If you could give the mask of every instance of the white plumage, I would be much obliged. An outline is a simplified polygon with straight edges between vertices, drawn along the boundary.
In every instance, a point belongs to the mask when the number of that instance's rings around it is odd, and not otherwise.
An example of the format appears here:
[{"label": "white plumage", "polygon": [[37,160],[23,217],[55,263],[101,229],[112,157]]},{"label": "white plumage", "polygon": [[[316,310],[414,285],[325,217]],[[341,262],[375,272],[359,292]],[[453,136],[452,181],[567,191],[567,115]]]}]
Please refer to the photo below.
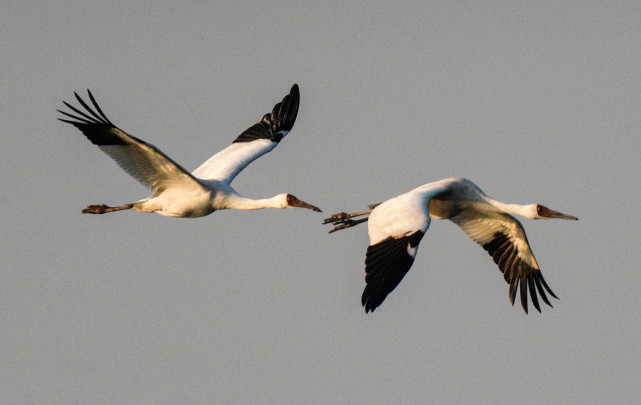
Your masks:
[{"label": "white plumage", "polygon": [[[521,205],[504,203],[491,199],[471,181],[461,178],[448,178],[421,186],[384,202],[372,205],[370,210],[352,214],[340,213],[327,218],[324,223],[333,223],[335,227],[330,233],[368,221],[369,244],[366,257],[366,285],[361,301],[367,312],[374,311],[400,282],[412,265],[418,249],[418,245],[429,226],[431,219],[448,219],[460,226],[467,235],[489,252],[503,273],[506,281],[510,286],[509,295],[512,305],[519,285],[522,306],[527,314],[528,308],[527,302],[528,288],[534,306],[540,312],[537,290],[544,302],[551,306],[545,291],[557,298],[543,278],[538,264],[531,250],[521,223],[510,214],[518,215],[532,219],[549,218],[578,219],[572,216],[560,213],[538,204]],[[367,214],[371,215],[356,220],[350,219]]]},{"label": "white plumage", "polygon": [[126,133],[110,122],[88,90],[88,94],[95,110],[74,93],[85,112],[63,102],[73,113],[57,110],[73,120],[58,118],[79,128],[87,138],[113,159],[126,172],[154,192],[151,196],[134,203],[113,207],[102,205],[89,205],[82,213],[100,214],[129,209],[146,212],[152,212],[171,217],[200,217],[222,209],[301,208],[306,208],[321,212],[318,208],[302,201],[290,194],[280,194],[271,198],[254,200],[240,196],[230,185],[235,176],[254,160],[275,148],[283,137],[292,129],[297,115],[300,97],[298,86],[294,84],[289,94],[258,122],[239,135],[230,146],[215,154],[191,174],[154,146]]}]

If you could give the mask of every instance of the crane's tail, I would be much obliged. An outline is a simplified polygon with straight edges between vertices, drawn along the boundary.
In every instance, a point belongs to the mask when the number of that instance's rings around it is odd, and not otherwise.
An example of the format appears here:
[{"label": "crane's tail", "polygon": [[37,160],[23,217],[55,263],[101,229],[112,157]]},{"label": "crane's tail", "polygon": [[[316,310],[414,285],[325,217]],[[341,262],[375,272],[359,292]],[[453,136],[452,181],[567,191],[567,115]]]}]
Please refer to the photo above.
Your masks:
[{"label": "crane's tail", "polygon": [[335,226],[329,233],[355,226],[368,220],[368,217],[363,218],[355,220],[350,219],[359,216],[366,215],[371,213],[372,209],[366,211],[350,214],[343,212],[335,214],[328,218],[324,220],[323,224],[328,224],[330,223]]},{"label": "crane's tail", "polygon": [[135,203],[130,203],[132,204],[127,204],[122,206],[110,207],[105,204],[95,205],[90,205],[86,208],[82,210],[82,214],[102,214],[110,212],[132,209]]}]

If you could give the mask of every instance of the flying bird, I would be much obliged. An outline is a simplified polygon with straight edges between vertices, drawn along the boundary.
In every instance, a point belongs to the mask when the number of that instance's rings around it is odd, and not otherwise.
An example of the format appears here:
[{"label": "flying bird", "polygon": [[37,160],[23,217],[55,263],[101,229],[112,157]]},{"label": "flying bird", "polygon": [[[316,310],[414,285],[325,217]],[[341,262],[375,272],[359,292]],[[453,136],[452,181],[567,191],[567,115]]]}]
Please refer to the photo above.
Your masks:
[{"label": "flying bird", "polygon": [[[374,311],[397,286],[413,264],[419,244],[433,219],[449,219],[461,228],[474,241],[484,248],[492,257],[509,285],[509,297],[513,306],[517,290],[520,289],[520,298],[524,311],[528,312],[528,287],[533,305],[540,312],[537,291],[545,303],[552,306],[545,292],[558,299],[545,281],[530,247],[522,225],[512,214],[531,219],[554,218],[578,220],[573,216],[560,213],[538,204],[521,205],[502,203],[491,198],[472,182],[463,178],[448,178],[424,185],[386,201],[371,205],[369,210],[352,214],[342,213],[335,214],[325,220],[324,224],[332,223],[335,227],[330,233],[367,221],[370,244],[367,249],[365,264],[366,270],[366,285],[361,300],[366,312]],[[368,218],[351,219],[368,214]]]},{"label": "flying bird", "polygon": [[84,111],[62,101],[72,112],[58,111],[66,117],[58,120],[74,125],[93,143],[114,160],[123,170],[153,191],[151,196],[136,202],[119,206],[89,205],[82,213],[99,214],[131,209],[135,211],[152,212],[171,217],[202,217],[217,210],[228,209],[249,210],[267,208],[305,208],[321,212],[318,208],[286,193],[265,199],[251,199],[242,196],[229,185],[237,175],[254,160],[275,148],[292,128],[297,116],[300,98],[298,86],[294,84],[289,94],[258,122],[251,126],[236,138],[231,145],[211,157],[191,174],[156,147],[121,130],[106,117],[89,90],[88,95],[94,108],[87,104],[78,94],[74,93]]}]

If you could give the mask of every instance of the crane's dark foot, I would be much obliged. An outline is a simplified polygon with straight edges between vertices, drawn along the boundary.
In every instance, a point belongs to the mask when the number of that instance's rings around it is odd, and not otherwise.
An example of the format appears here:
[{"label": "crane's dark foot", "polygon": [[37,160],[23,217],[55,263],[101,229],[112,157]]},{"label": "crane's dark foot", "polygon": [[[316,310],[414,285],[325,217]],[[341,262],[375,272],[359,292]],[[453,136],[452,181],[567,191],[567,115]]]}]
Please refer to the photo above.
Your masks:
[{"label": "crane's dark foot", "polygon": [[350,214],[343,212],[335,214],[330,217],[325,219],[323,224],[333,223],[332,224],[337,226],[328,233],[330,233],[357,225],[368,220],[368,217],[362,219],[356,220],[352,220],[351,218],[370,214],[374,208],[368,209],[370,210]]},{"label": "crane's dark foot", "polygon": [[350,214],[344,213],[346,212],[343,212],[332,215],[331,217],[325,219],[323,223],[324,224],[332,223],[341,221],[346,219],[350,217]]},{"label": "crane's dark foot", "polygon": [[82,210],[83,215],[84,214],[103,214],[107,212],[109,212],[110,207],[104,204],[100,204],[102,205],[91,205],[87,206],[87,208]]},{"label": "crane's dark foot", "polygon": [[323,224],[328,224],[330,223],[336,226],[328,232],[331,233],[357,225],[368,220],[368,217],[363,218],[355,220],[351,219],[351,218],[368,214],[372,211],[371,210],[362,212],[350,214],[343,212],[335,214],[328,218],[324,220]]},{"label": "crane's dark foot", "polygon": [[350,219],[346,219],[333,223],[333,225],[337,225],[328,233],[333,233],[333,232],[351,227],[352,227],[368,220],[368,218],[361,218],[363,219],[354,220]]},{"label": "crane's dark foot", "polygon": [[105,204],[101,204],[99,205],[90,205],[86,208],[82,210],[82,214],[102,214],[110,212],[124,210],[133,208],[133,204],[128,204],[123,206],[113,207],[108,206]]}]

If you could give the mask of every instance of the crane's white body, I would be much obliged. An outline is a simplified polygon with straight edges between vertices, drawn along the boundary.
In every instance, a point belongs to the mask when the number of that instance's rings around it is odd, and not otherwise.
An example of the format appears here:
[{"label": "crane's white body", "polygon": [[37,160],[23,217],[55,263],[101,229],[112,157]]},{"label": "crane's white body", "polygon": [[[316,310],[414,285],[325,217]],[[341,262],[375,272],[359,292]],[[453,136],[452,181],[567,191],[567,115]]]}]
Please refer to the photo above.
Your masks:
[{"label": "crane's white body", "polygon": [[[510,287],[510,298],[513,304],[519,283],[523,308],[527,313],[527,293],[528,285],[534,306],[540,311],[536,293],[537,289],[546,303],[551,306],[543,288],[556,298],[543,279],[537,262],[531,250],[522,226],[511,214],[519,215],[530,219],[547,218],[577,219],[536,204],[523,205],[502,203],[489,197],[471,181],[463,178],[448,178],[421,186],[377,205],[369,211],[355,214],[339,213],[329,218],[324,222],[338,225],[333,231],[349,227],[368,220],[369,244],[366,261],[366,287],[361,300],[367,312],[374,311],[400,282],[413,263],[419,243],[429,227],[431,219],[449,219],[463,229],[469,237],[487,250],[497,263]],[[370,213],[369,218],[354,221],[349,218]]]},{"label": "crane's white body", "polygon": [[75,114],[59,111],[74,120],[60,119],[79,128],[91,142],[97,145],[124,170],[154,192],[151,196],[131,204],[115,207],[100,205],[89,206],[82,212],[98,214],[128,209],[145,212],[152,212],[171,217],[202,217],[217,210],[228,209],[249,210],[267,208],[291,208],[300,207],[320,211],[318,208],[299,200],[295,197],[285,193],[266,199],[252,199],[243,197],[230,186],[231,182],[248,164],[276,147],[282,138],[286,136],[293,126],[298,112],[299,98],[298,86],[294,85],[289,94],[258,122],[237,137],[234,143],[211,157],[191,174],[154,146],[124,132],[110,122],[101,110],[90,92],[89,96],[95,111],[76,94],[76,98],[84,108],[84,112],[64,102]]}]

